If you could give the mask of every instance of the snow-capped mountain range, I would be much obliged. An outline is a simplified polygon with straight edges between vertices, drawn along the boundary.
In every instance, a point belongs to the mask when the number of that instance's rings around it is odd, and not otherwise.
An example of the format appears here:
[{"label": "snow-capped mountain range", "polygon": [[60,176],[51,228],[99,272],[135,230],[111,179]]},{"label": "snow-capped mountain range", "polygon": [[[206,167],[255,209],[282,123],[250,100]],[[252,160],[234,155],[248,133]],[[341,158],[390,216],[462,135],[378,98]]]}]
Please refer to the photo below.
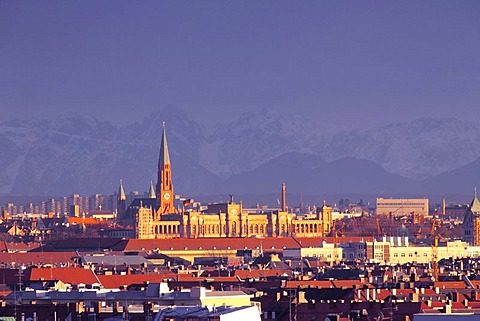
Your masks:
[{"label": "snow-capped mountain range", "polygon": [[332,130],[319,120],[303,119],[298,116],[280,114],[267,109],[244,115],[230,122],[208,127],[189,118],[185,112],[175,107],[169,107],[153,113],[139,122],[124,126],[117,126],[111,123],[84,116],[62,116],[53,120],[33,119],[26,121],[8,121],[0,124],[0,194],[57,196],[75,193],[86,195],[97,193],[110,193],[116,189],[121,178],[127,190],[147,191],[151,180],[155,182],[162,124],[165,120],[176,191],[183,195],[198,195],[240,193],[270,193],[278,190],[280,182],[286,182],[289,192],[314,194],[327,193],[354,193],[383,194],[402,193],[427,195],[431,193],[470,193],[480,180],[480,124],[456,119],[423,118],[408,122],[385,125],[373,128]]}]

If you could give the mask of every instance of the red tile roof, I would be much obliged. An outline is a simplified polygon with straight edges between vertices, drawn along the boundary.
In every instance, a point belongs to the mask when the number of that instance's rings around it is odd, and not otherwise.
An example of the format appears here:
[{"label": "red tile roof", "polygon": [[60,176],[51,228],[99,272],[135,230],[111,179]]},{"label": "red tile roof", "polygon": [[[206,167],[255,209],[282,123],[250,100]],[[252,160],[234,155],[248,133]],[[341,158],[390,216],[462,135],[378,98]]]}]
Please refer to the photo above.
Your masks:
[{"label": "red tile roof", "polygon": [[75,224],[80,225],[78,224],[93,225],[97,225],[103,223],[104,223],[104,221],[89,217],[84,218],[82,217],[68,217],[67,219],[69,224]]},{"label": "red tile roof", "polygon": [[11,291],[0,291],[0,298],[6,297],[7,296],[13,292]]},{"label": "red tile roof", "polygon": [[69,268],[32,268],[30,279],[33,280],[59,280],[64,283],[68,283],[73,285],[82,283],[86,284],[90,284],[99,283],[97,278],[92,270],[83,268],[75,267],[71,267]]},{"label": "red tile roof", "polygon": [[176,279],[177,274],[171,273],[166,274],[139,274],[117,275],[98,275],[98,278],[103,286],[108,289],[118,289],[122,286],[128,286],[132,284],[138,284],[148,282],[153,283],[157,283],[162,281],[172,279],[170,278]]},{"label": "red tile roof", "polygon": [[299,248],[300,246],[293,238],[289,237],[283,238],[209,238],[187,239],[180,238],[176,239],[158,239],[148,240],[132,239],[128,241],[125,251],[130,251],[153,250],[157,249],[161,251],[174,250],[225,250],[248,249],[262,249],[266,251],[277,250],[281,251],[285,248]]},{"label": "red tile roof", "polygon": [[474,288],[478,288],[480,284],[480,280],[471,280],[472,284],[476,287]]},{"label": "red tile roof", "polygon": [[202,282],[206,280],[211,280],[215,282],[238,282],[238,281],[237,277],[233,276],[229,277],[228,276],[224,276],[216,277],[218,276],[204,277],[197,277],[190,274],[179,274],[176,281],[179,281]]},{"label": "red tile roof", "polygon": [[17,251],[29,251],[36,248],[40,247],[40,244],[36,243],[27,243],[19,242],[21,243],[13,242],[1,242],[3,243],[6,251],[14,252]]},{"label": "red tile roof", "polygon": [[317,288],[332,288],[334,287],[331,281],[323,280],[311,280],[305,281],[301,280],[299,281],[296,280],[292,281],[287,281],[285,287],[288,288],[308,287]]},{"label": "red tile roof", "polygon": [[258,278],[272,276],[280,276],[286,273],[288,274],[286,275],[291,275],[291,271],[277,270],[272,270],[274,269],[270,270],[236,270],[235,272],[235,276],[237,276],[243,279],[248,278]]},{"label": "red tile roof", "polygon": [[5,264],[26,265],[33,265],[50,264],[52,265],[64,263],[72,263],[71,257],[77,256],[74,252],[26,252],[24,253],[0,253],[0,262]]},{"label": "red tile roof", "polygon": [[339,288],[344,287],[349,288],[353,288],[355,285],[357,289],[358,288],[362,287],[365,285],[366,285],[370,288],[374,288],[375,287],[371,284],[365,281],[357,280],[334,280],[332,281],[335,287]]},{"label": "red tile roof", "polygon": [[446,281],[442,282],[434,282],[434,287],[438,287],[441,289],[465,289],[466,287],[466,286],[465,282],[461,281]]}]

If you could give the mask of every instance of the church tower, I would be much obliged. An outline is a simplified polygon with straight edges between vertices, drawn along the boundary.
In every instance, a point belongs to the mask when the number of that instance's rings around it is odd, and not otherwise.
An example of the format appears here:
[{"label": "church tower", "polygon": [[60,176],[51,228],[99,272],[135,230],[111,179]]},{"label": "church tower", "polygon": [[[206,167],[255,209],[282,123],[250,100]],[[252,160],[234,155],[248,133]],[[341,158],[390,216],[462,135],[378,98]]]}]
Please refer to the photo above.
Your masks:
[{"label": "church tower", "polygon": [[476,246],[480,246],[480,201],[478,200],[476,188],[475,189],[474,197],[468,208],[464,217],[463,226],[462,224],[463,230],[463,235],[462,240],[469,243],[471,245]]},{"label": "church tower", "polygon": [[120,179],[120,184],[117,196],[117,218],[123,218],[125,214],[126,210],[126,195],[123,186],[122,182]]},{"label": "church tower", "polygon": [[166,138],[165,123],[163,123],[163,130],[160,151],[158,167],[158,173],[156,189],[156,193],[159,207],[158,212],[160,214],[175,213],[174,202],[174,190],[172,180],[170,159],[169,155],[167,142]]}]

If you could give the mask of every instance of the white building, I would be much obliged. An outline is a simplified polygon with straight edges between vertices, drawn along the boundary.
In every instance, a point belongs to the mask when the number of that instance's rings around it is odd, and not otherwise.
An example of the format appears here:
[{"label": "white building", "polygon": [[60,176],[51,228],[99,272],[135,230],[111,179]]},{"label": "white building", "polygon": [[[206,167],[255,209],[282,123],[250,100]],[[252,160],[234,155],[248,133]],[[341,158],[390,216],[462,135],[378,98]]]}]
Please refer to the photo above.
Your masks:
[{"label": "white building", "polygon": [[330,244],[323,241],[319,247],[299,248],[287,248],[283,250],[283,257],[286,259],[293,259],[298,260],[302,258],[315,258],[319,261],[326,262],[333,262],[342,260],[343,254],[343,248],[335,244]]},{"label": "white building", "polygon": [[429,209],[429,199],[392,199],[376,198],[376,215],[386,215],[401,216],[407,214],[414,213],[418,215],[427,216]]},{"label": "white building", "polygon": [[441,244],[435,249],[431,246],[413,246],[410,244],[407,236],[389,237],[383,237],[372,242],[368,241],[353,242],[345,244],[338,244],[337,246],[323,242],[318,248],[292,248],[284,249],[283,254],[285,259],[315,258],[322,262],[365,260],[378,263],[402,264],[415,262],[427,264],[431,262],[434,257],[436,251],[437,260],[451,258],[476,257],[480,256],[480,247],[476,247],[470,246],[465,242],[458,240],[445,242]]}]

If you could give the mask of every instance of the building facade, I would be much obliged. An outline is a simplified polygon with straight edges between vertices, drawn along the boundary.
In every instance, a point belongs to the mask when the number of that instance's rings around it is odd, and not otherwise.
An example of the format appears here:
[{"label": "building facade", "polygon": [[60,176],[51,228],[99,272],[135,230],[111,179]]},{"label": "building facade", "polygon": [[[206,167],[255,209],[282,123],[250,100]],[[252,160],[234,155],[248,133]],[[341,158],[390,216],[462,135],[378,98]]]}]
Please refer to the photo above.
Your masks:
[{"label": "building facade", "polygon": [[[251,213],[243,208],[242,203],[235,203],[232,196],[228,203],[209,204],[206,208],[190,205],[176,210],[174,202],[175,198],[172,177],[172,172],[164,124],[160,151],[156,189],[155,194],[145,198],[138,198],[132,201],[128,208],[118,215],[121,225],[134,226],[136,238],[145,239],[176,238],[250,237],[285,237],[289,236],[306,237],[313,237],[324,236],[330,233],[333,225],[332,216],[332,208],[324,204],[315,217],[309,218],[296,215],[287,211],[286,200],[286,186],[282,183],[282,205],[280,209],[263,213]],[[124,206],[125,195],[122,184],[119,190],[117,209],[122,210]]]},{"label": "building facade", "polygon": [[376,215],[387,215],[400,216],[413,213],[417,215],[426,216],[429,214],[429,199],[394,199],[376,198]]}]

